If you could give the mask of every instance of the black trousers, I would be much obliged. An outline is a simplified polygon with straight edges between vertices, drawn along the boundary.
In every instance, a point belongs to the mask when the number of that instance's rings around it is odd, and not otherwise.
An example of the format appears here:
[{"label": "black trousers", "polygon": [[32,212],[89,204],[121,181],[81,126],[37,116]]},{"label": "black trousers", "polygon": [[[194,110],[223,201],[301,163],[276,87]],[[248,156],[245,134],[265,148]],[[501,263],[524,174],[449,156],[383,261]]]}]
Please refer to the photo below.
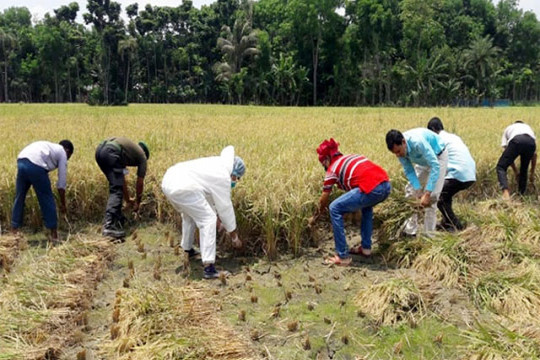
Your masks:
[{"label": "black trousers", "polygon": [[462,182],[455,179],[445,179],[444,185],[437,204],[438,208],[442,214],[443,218],[441,225],[446,228],[452,228],[458,230],[462,230],[464,227],[454,213],[452,207],[453,198],[455,194],[472,186],[476,181]]},{"label": "black trousers", "polygon": [[123,171],[125,167],[121,159],[121,151],[112,145],[100,144],[96,150],[95,159],[101,170],[105,175],[109,183],[109,196],[105,212],[104,225],[107,228],[117,228],[122,226],[125,219],[122,213],[123,185],[124,185],[124,175]]},{"label": "black trousers", "polygon": [[526,191],[528,175],[528,168],[531,160],[536,150],[536,144],[534,139],[528,135],[523,134],[515,137],[511,140],[499,159],[497,166],[497,174],[499,183],[502,189],[508,189],[507,169],[515,160],[519,155],[520,159],[520,168],[518,184],[519,184],[519,192],[523,195]]}]

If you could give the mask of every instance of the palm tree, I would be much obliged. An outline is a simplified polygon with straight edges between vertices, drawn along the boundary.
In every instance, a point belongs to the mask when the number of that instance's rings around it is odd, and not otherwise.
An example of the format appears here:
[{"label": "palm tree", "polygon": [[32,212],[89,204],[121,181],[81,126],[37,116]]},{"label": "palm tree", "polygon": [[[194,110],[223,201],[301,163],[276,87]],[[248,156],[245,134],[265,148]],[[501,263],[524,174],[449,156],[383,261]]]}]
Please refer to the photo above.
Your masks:
[{"label": "palm tree", "polygon": [[126,77],[125,82],[124,101],[127,105],[128,97],[128,88],[130,72],[130,61],[138,46],[136,38],[130,36],[126,39],[119,41],[118,46],[118,52],[121,56],[123,61],[126,57],[127,67],[125,77]]},{"label": "palm tree", "polygon": [[8,89],[8,75],[9,59],[11,54],[15,48],[17,43],[16,38],[14,35],[0,28],[0,42],[1,44],[0,48],[2,52],[3,63],[4,67],[4,90],[5,102],[9,102]]},{"label": "palm tree", "polygon": [[441,86],[441,81],[448,78],[446,71],[448,64],[444,62],[441,54],[427,58],[423,57],[419,58],[415,67],[406,64],[406,68],[410,71],[410,74],[414,77],[416,84],[415,94],[422,99],[422,105],[426,105],[435,88]]},{"label": "palm tree", "polygon": [[236,19],[232,29],[225,24],[221,29],[223,36],[218,38],[217,45],[220,50],[224,55],[224,61],[216,63],[213,69],[216,74],[216,80],[219,82],[227,82],[231,80],[235,74],[239,73],[245,60],[256,55],[260,52],[257,48],[257,31],[252,29],[252,1],[246,1],[244,4],[245,12],[245,16]]},{"label": "palm tree", "polygon": [[491,84],[495,79],[495,77],[498,73],[497,68],[498,66],[497,57],[500,52],[498,47],[493,45],[493,40],[489,35],[484,37],[478,37],[472,41],[468,49],[464,50],[463,54],[464,60],[464,67],[471,72],[470,74],[475,81],[478,92],[478,100],[492,88]]}]

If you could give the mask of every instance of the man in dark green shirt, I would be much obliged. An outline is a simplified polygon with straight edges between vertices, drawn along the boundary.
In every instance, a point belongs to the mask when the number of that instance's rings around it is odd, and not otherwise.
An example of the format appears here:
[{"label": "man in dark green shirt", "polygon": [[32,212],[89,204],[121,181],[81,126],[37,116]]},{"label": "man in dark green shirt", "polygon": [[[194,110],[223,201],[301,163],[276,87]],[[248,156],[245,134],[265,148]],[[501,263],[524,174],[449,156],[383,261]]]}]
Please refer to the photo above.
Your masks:
[{"label": "man in dark green shirt", "polygon": [[[107,204],[103,228],[103,235],[115,238],[122,238],[126,235],[123,227],[125,219],[122,213],[122,197],[132,207],[134,211],[138,211],[141,202],[145,175],[147,170],[147,162],[150,154],[147,146],[143,141],[136,144],[130,140],[124,137],[113,137],[101,142],[97,149],[95,157],[97,163],[109,182],[109,198]],[[136,195],[135,199],[131,199],[125,179],[127,173],[126,166],[137,166],[137,172]]]}]

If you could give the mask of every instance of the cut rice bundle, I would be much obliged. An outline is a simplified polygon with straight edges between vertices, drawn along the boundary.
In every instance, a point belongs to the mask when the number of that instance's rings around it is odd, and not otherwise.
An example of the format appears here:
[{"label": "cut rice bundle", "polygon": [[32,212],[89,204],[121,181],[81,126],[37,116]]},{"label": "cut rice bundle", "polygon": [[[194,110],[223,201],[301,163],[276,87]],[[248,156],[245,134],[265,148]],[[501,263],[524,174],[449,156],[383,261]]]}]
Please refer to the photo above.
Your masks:
[{"label": "cut rice bundle", "polygon": [[220,320],[216,313],[217,306],[209,301],[209,290],[192,286],[173,287],[166,283],[143,284],[135,279],[129,289],[124,289],[120,294],[118,323],[111,325],[117,329],[116,337],[105,346],[103,356],[121,359],[176,359],[180,358],[199,359],[255,359],[246,339],[242,338]]},{"label": "cut rice bundle", "polygon": [[423,317],[426,311],[426,307],[422,295],[413,280],[409,278],[403,278],[389,280],[381,283],[372,285],[361,290],[356,297],[355,304],[376,323],[380,325],[392,325],[403,322],[418,322],[419,318]]}]

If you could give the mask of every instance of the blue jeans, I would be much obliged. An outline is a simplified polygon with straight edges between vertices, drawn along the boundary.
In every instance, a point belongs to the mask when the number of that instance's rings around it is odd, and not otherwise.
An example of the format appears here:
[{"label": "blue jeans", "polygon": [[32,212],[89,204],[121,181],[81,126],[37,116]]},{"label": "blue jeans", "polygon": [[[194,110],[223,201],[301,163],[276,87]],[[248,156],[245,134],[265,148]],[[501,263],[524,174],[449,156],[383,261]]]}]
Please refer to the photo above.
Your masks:
[{"label": "blue jeans", "polygon": [[371,249],[371,238],[373,230],[373,206],[385,200],[389,196],[391,189],[390,182],[386,181],[377,186],[368,194],[364,193],[358,188],[353,189],[339,197],[330,204],[329,209],[334,236],[336,252],[340,258],[349,258],[349,249],[346,240],[345,235],[343,215],[347,213],[355,212],[362,209],[361,236],[362,239],[361,244],[363,249]]},{"label": "blue jeans", "polygon": [[18,171],[16,181],[16,194],[12,214],[12,220],[11,224],[13,228],[18,228],[22,226],[25,201],[26,195],[31,185],[36,193],[46,228],[53,229],[57,229],[57,216],[55,200],[51,189],[51,185],[47,170],[34,164],[29,159],[19,159],[17,162]]}]

